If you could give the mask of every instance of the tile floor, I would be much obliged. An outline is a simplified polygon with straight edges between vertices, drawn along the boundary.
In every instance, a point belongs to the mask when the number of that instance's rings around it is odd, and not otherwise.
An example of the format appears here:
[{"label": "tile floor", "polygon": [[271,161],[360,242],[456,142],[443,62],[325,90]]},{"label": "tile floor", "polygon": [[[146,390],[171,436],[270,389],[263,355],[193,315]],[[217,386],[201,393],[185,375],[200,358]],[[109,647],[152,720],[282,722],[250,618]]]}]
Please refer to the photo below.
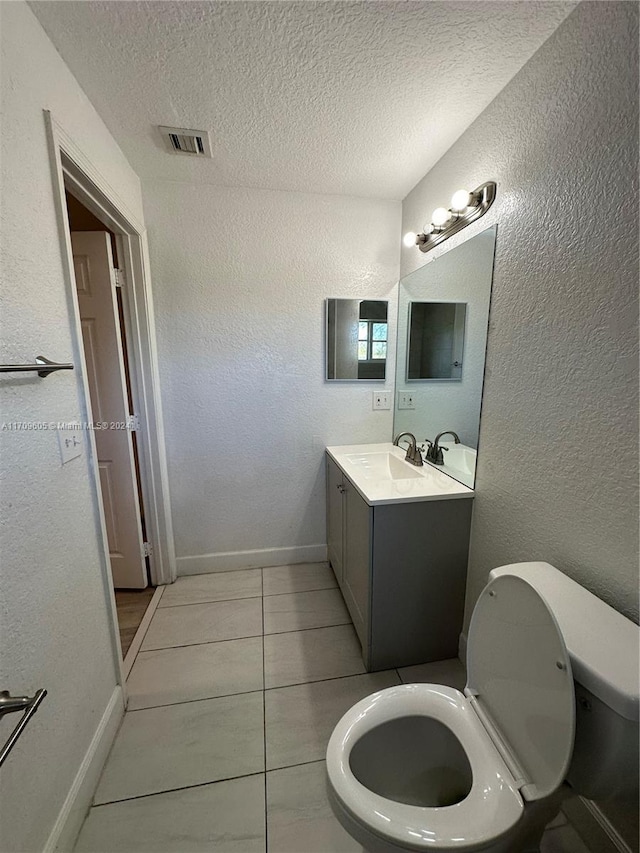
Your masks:
[{"label": "tile floor", "polygon": [[[463,688],[465,672],[457,659],[370,674],[364,672],[358,642],[331,571],[326,564],[277,567],[186,577],[165,589],[128,679],[129,706],[76,845],[76,853],[211,853],[361,853],[362,848],[344,832],[332,814],[326,798],[324,756],[329,735],[341,715],[359,699],[379,689],[403,682],[433,681]],[[590,853],[562,813],[546,831],[541,853]]]}]

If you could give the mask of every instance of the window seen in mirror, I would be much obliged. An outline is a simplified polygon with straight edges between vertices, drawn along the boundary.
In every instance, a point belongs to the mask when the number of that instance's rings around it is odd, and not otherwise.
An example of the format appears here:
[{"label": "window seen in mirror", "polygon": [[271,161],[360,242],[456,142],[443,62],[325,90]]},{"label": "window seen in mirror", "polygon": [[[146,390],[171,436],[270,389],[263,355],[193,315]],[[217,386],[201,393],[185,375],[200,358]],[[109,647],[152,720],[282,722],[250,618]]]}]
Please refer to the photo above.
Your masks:
[{"label": "window seen in mirror", "polygon": [[381,360],[386,359],[387,351],[387,324],[370,320],[362,320],[359,322],[358,345],[358,361],[364,361]]}]

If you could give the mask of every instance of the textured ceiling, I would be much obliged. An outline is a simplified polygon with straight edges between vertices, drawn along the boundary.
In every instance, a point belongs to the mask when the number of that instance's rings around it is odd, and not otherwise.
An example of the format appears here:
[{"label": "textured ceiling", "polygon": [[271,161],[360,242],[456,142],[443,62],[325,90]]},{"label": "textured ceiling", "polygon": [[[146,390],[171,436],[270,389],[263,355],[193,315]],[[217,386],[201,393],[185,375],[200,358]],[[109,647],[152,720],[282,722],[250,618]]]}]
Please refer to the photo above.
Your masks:
[{"label": "textured ceiling", "polygon": [[[29,4],[140,176],[203,183],[402,199],[499,92],[578,3],[573,2],[435,1],[409,2],[279,2],[199,2],[195,0],[144,2],[46,0]],[[214,159],[198,160],[166,152],[156,129],[161,124],[211,130]]]}]

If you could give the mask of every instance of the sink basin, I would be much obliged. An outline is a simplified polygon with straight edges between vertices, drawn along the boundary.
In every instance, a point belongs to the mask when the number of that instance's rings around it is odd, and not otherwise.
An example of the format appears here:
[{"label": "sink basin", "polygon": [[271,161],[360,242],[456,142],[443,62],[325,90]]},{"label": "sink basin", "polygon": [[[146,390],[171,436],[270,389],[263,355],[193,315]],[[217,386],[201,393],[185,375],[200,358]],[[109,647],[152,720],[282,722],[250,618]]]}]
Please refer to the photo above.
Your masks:
[{"label": "sink basin", "polygon": [[420,468],[413,466],[391,452],[370,452],[366,453],[349,455],[345,458],[360,470],[365,477],[389,480],[403,480],[425,477]]},{"label": "sink basin", "polygon": [[470,488],[473,488],[475,479],[476,455],[476,450],[462,444],[456,444],[452,442],[440,442],[440,446],[446,451],[444,454],[444,464],[437,467],[442,471]]},{"label": "sink basin", "polygon": [[333,446],[327,447],[327,454],[333,460],[356,490],[369,506],[385,504],[466,498],[474,497],[472,489],[440,470],[440,466],[426,464],[420,468],[405,461],[405,451],[389,442],[368,444]]},{"label": "sink basin", "polygon": [[440,446],[447,449],[445,456],[445,465],[458,471],[471,475],[475,474],[476,456],[476,452],[473,448],[460,444],[456,444],[452,442],[441,442]]}]

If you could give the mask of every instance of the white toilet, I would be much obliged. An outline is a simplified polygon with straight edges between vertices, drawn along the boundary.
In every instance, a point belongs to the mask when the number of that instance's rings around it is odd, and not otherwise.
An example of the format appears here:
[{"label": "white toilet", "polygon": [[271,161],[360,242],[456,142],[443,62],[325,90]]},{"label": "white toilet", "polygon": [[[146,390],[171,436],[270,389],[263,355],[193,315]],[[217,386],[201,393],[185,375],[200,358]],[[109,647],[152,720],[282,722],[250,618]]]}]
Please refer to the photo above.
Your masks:
[{"label": "white toilet", "polygon": [[326,755],[329,795],[334,812],[346,830],[370,853],[397,853],[401,851],[485,851],[489,853],[525,853],[536,850],[545,826],[554,817],[563,798],[573,792],[597,799],[638,790],[639,628],[548,563],[520,563],[494,570],[475,607],[469,629],[467,657],[468,682],[464,692],[434,684],[407,684],[383,690],[360,701],[343,716],[331,736]]}]

